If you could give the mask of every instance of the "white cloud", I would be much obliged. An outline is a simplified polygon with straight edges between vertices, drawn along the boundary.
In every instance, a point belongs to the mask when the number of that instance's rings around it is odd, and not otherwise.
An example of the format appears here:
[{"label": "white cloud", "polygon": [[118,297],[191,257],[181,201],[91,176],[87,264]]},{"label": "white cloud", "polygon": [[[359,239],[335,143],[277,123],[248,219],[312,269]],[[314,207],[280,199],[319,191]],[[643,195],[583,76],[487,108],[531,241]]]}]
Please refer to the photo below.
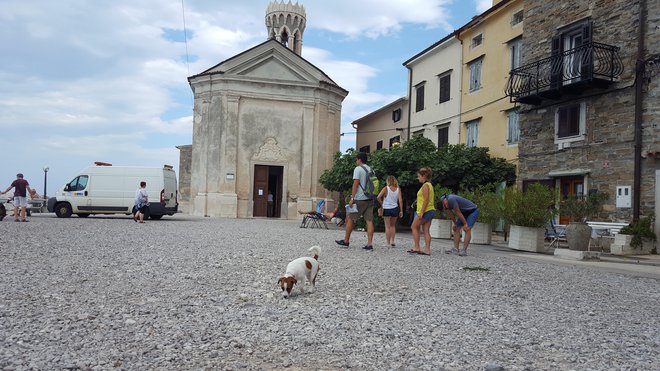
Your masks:
[{"label": "white cloud", "polygon": [[[54,184],[60,185],[75,172],[95,161],[160,166],[163,162],[178,165],[178,151],[173,145],[190,143],[192,134],[191,101],[187,76],[198,73],[265,40],[264,13],[269,0],[248,0],[237,2],[219,2],[215,0],[184,1],[189,41],[187,47],[192,62],[186,66],[186,44],[163,38],[163,29],[182,30],[181,3],[156,0],[120,0],[109,2],[32,0],[4,2],[0,18],[0,82],[0,125],[3,129],[3,152],[12,154],[12,161],[3,160],[0,182],[11,180],[17,171],[32,179],[40,178],[42,165],[50,165]],[[309,28],[336,33],[352,39],[381,37],[394,34],[408,23],[449,30],[447,7],[449,0],[338,0],[334,1],[305,1]],[[366,64],[338,57],[328,51],[305,43],[304,56],[351,92],[344,103],[342,132],[352,132],[351,121],[397,98],[372,91],[368,84],[382,72]],[[341,138],[343,144],[351,136],[347,135]]]},{"label": "white cloud", "polygon": [[479,14],[484,12],[489,9],[492,5],[492,0],[476,0],[476,10]]}]

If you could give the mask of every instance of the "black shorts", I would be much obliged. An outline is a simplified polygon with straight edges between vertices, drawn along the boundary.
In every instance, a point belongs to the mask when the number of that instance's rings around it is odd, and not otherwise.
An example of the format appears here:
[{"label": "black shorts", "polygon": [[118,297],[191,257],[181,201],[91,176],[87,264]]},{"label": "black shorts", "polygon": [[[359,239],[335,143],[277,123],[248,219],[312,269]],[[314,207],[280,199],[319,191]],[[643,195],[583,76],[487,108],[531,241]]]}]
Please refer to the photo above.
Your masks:
[{"label": "black shorts", "polygon": [[144,205],[139,208],[136,206],[133,207],[132,213],[134,214],[139,211],[139,212],[143,214],[147,211],[148,207],[147,205]]},{"label": "black shorts", "polygon": [[400,208],[398,206],[392,209],[383,209],[383,216],[386,217],[398,217],[400,212]]}]

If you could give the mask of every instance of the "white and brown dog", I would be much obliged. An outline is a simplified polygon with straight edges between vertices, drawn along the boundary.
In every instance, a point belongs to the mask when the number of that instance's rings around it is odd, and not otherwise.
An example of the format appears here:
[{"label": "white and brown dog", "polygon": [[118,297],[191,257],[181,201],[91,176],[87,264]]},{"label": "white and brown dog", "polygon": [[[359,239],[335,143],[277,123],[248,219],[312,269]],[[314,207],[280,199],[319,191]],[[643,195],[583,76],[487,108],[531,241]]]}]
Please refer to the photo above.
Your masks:
[{"label": "white and brown dog", "polygon": [[279,277],[278,282],[281,288],[283,297],[286,298],[290,295],[294,285],[298,284],[302,293],[304,291],[303,286],[305,278],[311,287],[309,292],[313,292],[316,278],[320,269],[318,259],[321,250],[319,246],[313,246],[308,250],[314,254],[313,258],[307,257],[298,258],[292,261],[287,266],[285,275]]}]

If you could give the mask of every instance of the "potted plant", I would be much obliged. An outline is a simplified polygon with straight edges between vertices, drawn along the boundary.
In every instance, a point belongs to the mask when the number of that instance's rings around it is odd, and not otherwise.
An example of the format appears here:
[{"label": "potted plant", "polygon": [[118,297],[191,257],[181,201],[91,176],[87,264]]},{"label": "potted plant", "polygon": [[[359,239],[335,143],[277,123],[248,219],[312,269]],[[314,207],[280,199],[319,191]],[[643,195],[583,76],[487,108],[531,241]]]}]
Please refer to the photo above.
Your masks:
[{"label": "potted plant", "polygon": [[434,199],[436,203],[436,213],[435,217],[432,221],[430,228],[430,234],[432,238],[451,239],[452,237],[452,220],[447,219],[445,211],[440,211],[438,205],[442,196],[451,193],[451,190],[445,187],[438,186],[434,188]]},{"label": "potted plant", "polygon": [[506,223],[510,225],[509,243],[509,247],[513,249],[534,252],[544,252],[544,247],[545,225],[554,214],[554,192],[549,188],[540,184],[531,184],[525,193],[514,187],[507,188],[504,193],[503,215]]},{"label": "potted plant", "polygon": [[587,218],[591,217],[598,213],[601,209],[603,202],[609,198],[606,193],[591,192],[585,197],[569,196],[560,202],[560,215],[568,216],[570,221],[565,230],[567,243],[570,250],[587,251],[591,237],[592,229],[586,222]]},{"label": "potted plant", "polygon": [[654,241],[656,241],[656,235],[653,231],[654,221],[654,216],[642,217],[638,222],[629,225],[621,229],[619,233],[615,236],[615,240],[610,247],[610,253],[618,255],[643,255],[652,253],[654,249]]},{"label": "potted plant", "polygon": [[472,236],[471,243],[478,244],[490,244],[492,240],[492,235],[493,227],[499,220],[503,213],[503,201],[494,192],[490,191],[491,186],[482,186],[472,191],[462,191],[459,195],[475,203],[479,209],[479,215],[477,221],[472,229]]}]

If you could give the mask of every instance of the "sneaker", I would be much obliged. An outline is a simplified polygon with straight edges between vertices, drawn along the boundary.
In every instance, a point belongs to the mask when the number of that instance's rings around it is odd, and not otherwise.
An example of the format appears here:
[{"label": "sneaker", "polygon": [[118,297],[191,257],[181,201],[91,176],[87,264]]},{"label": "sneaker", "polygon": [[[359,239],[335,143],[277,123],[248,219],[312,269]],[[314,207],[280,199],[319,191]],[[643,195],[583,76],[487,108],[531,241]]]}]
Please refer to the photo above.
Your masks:
[{"label": "sneaker", "polygon": [[459,254],[459,251],[455,248],[450,249],[452,250],[445,250],[445,253],[448,254]]},{"label": "sneaker", "polygon": [[373,246],[371,245],[367,245],[361,248],[368,251],[372,251],[373,250]]},{"label": "sneaker", "polygon": [[336,244],[342,247],[349,247],[349,242],[345,242],[344,240],[335,240]]},{"label": "sneaker", "polygon": [[457,254],[460,256],[467,256],[467,253],[465,249],[460,249],[459,253]]}]

